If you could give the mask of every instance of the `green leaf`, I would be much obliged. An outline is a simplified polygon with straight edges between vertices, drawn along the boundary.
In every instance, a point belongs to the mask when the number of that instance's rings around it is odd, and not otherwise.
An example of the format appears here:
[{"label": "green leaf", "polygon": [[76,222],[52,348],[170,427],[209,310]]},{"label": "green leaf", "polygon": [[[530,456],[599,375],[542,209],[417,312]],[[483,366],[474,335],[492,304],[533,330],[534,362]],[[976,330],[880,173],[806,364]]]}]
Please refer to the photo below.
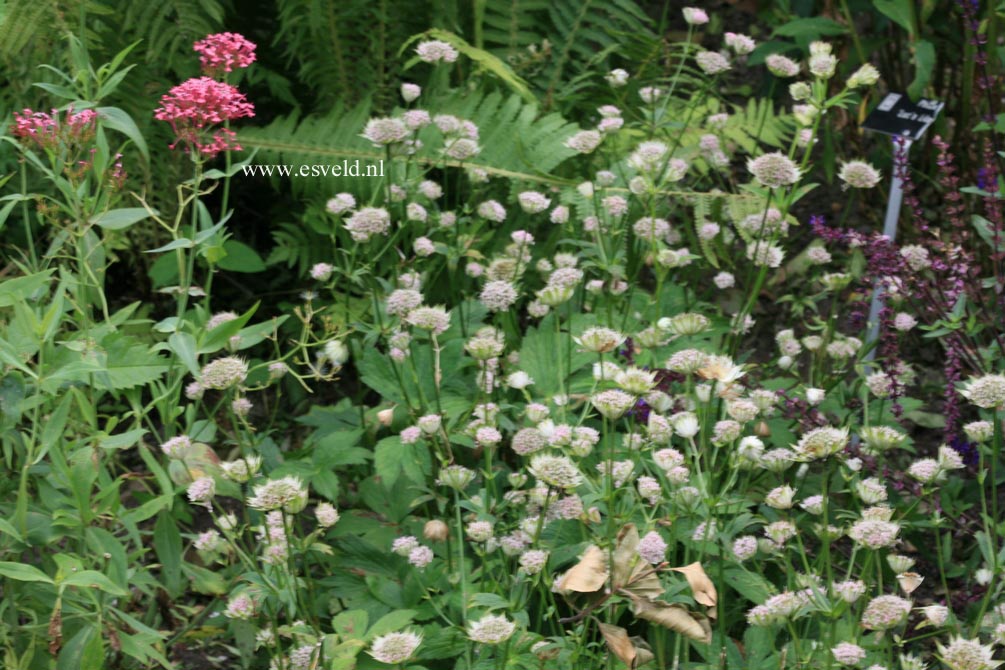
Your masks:
[{"label": "green leaf", "polygon": [[449,31],[434,28],[423,34],[414,36],[405,42],[402,46],[400,52],[404,52],[407,47],[415,41],[427,38],[444,41],[453,46],[461,53],[483,68],[496,76],[514,92],[521,96],[528,103],[535,103],[536,99],[524,80],[517,75],[508,64],[496,56],[484,50],[471,45],[464,39]]},{"label": "green leaf", "polygon": [[400,437],[396,435],[384,438],[377,443],[374,452],[374,466],[377,475],[388,489],[393,488],[404,467],[405,452]]},{"label": "green leaf", "polygon": [[195,242],[193,240],[186,238],[179,238],[160,247],[153,249],[144,250],[144,253],[159,253],[173,250],[181,248],[190,248],[195,246]]},{"label": "green leaf", "polygon": [[106,575],[94,570],[85,570],[80,572],[72,573],[58,584],[62,588],[69,586],[92,588],[98,589],[112,595],[121,596],[127,595],[127,591],[116,585]]},{"label": "green leaf", "polygon": [[17,542],[24,543],[24,539],[11,523],[5,519],[0,518],[0,533],[6,534],[14,538]]},{"label": "green leaf", "polygon": [[161,567],[161,578],[168,592],[173,596],[181,593],[182,587],[181,573],[182,539],[176,523],[172,515],[165,511],[160,513],[154,528],[153,546]]},{"label": "green leaf", "polygon": [[219,571],[209,570],[200,566],[194,565],[187,562],[183,564],[183,569],[186,575],[190,579],[192,590],[207,595],[221,596],[227,594],[227,581]]},{"label": "green leaf", "polygon": [[198,376],[200,372],[196,353],[197,349],[195,338],[191,334],[182,332],[175,332],[168,338],[168,347],[177,355],[179,359],[194,376]]},{"label": "green leaf", "polygon": [[848,32],[847,28],[834,20],[823,17],[796,18],[784,24],[775,29],[772,36],[800,37],[811,40],[821,36],[832,36],[844,34]]},{"label": "green leaf", "polygon": [[145,161],[149,162],[149,152],[145,141],[142,134],[129,114],[122,110],[116,107],[98,107],[96,111],[101,119],[103,125],[112,129],[117,130],[127,136],[136,146],[142,155]]},{"label": "green leaf", "polygon": [[55,270],[50,269],[42,272],[10,279],[0,283],[0,307],[8,307],[18,303],[26,302],[39,297],[42,288],[49,283]]},{"label": "green leaf", "polygon": [[142,220],[147,218],[152,214],[144,208],[121,208],[107,211],[92,218],[91,223],[97,225],[103,229],[116,231],[123,230]]},{"label": "green leaf", "polygon": [[752,603],[763,603],[773,592],[772,586],[764,577],[759,574],[742,569],[726,568],[725,573],[726,583],[737,592]]},{"label": "green leaf", "polygon": [[219,268],[235,272],[250,273],[256,273],[266,270],[266,266],[260,255],[252,248],[241,242],[231,239],[225,242],[223,246],[226,255],[217,262]]},{"label": "green leaf", "polygon": [[313,463],[321,469],[331,469],[341,465],[354,465],[366,463],[372,455],[368,450],[357,446],[364,430],[352,430],[332,433],[318,440],[314,450]]},{"label": "green leaf", "polygon": [[116,332],[108,335],[100,342],[104,349],[103,364],[103,370],[95,374],[95,386],[109,390],[117,390],[142,386],[159,379],[169,369],[168,360],[155,352],[147,345],[132,337]]},{"label": "green leaf", "polygon": [[912,44],[913,56],[913,62],[915,66],[915,76],[907,91],[912,101],[921,98],[931,78],[936,62],[936,54],[934,45],[930,41],[922,40]]},{"label": "green leaf", "polygon": [[912,42],[915,37],[915,33],[912,21],[913,12],[910,4],[916,0],[873,0],[873,7],[878,11],[899,25],[910,34]]},{"label": "green leaf", "polygon": [[26,563],[6,562],[0,562],[0,575],[19,581],[30,582],[41,582],[50,584],[54,584],[54,580],[38,569]]},{"label": "green leaf", "polygon": [[366,634],[366,640],[369,641],[379,636],[392,632],[399,631],[412,622],[417,613],[415,610],[410,610],[406,609],[390,612],[382,617],[370,627]]},{"label": "green leaf", "polygon": [[60,652],[55,665],[56,670],[102,670],[104,666],[104,650],[100,632],[96,626],[88,624],[81,628],[65,645]]}]

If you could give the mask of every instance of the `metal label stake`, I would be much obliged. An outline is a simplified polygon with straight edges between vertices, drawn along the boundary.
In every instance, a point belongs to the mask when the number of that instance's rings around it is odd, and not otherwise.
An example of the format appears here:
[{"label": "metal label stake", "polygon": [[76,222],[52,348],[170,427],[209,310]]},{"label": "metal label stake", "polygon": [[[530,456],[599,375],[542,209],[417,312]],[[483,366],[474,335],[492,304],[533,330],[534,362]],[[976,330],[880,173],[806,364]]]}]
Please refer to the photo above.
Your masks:
[{"label": "metal label stake", "polygon": [[[944,103],[933,100],[922,99],[913,104],[905,95],[890,92],[869,114],[863,124],[863,128],[891,136],[895,156],[900,142],[906,161],[913,143],[921,138],[942,110]],[[894,168],[885,216],[883,233],[892,243],[896,238],[898,222],[903,199],[903,182]],[[872,346],[864,359],[868,362],[874,361],[879,331],[879,315],[882,308],[883,288],[878,278],[874,283],[873,294],[869,313],[866,346]],[[866,375],[872,366],[866,365]]]}]

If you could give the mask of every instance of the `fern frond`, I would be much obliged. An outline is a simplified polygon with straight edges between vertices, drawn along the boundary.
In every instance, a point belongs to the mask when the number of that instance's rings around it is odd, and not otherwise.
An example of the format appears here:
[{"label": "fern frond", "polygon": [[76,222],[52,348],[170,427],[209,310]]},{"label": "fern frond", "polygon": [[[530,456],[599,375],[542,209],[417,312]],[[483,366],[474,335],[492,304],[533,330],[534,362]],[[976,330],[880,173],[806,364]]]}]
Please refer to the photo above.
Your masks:
[{"label": "fern frond", "polygon": [[[499,92],[459,96],[442,100],[437,111],[456,115],[474,122],[481,130],[479,155],[463,163],[463,167],[478,167],[490,174],[524,181],[558,185],[567,182],[551,174],[562,162],[574,154],[563,142],[579,128],[556,113],[540,116],[536,105],[526,104],[517,94],[506,98]],[[350,110],[339,106],[327,115],[301,118],[296,114],[278,119],[265,128],[248,128],[239,132],[240,142],[248,149],[259,148],[259,163],[271,162],[288,164],[339,163],[344,159],[375,163],[386,158],[386,153],[359,136],[370,114],[370,105],[365,101]],[[294,193],[300,195],[330,194],[340,190],[351,190],[358,194],[371,193],[379,184],[378,180],[343,176],[292,180]],[[424,166],[462,166],[459,162],[440,158],[442,139],[435,128],[429,127],[420,134],[423,150],[407,159]],[[394,157],[395,161],[405,161],[407,157]]]},{"label": "fern frond", "polygon": [[647,17],[633,0],[555,0],[549,4],[548,14],[553,28],[548,34],[554,56],[546,72],[545,99],[549,104],[556,96],[562,83],[590,68],[595,62],[599,53],[605,53],[618,49],[621,44],[616,35],[616,31],[652,34]]},{"label": "fern frond", "polygon": [[394,11],[389,0],[279,0],[279,30],[274,43],[283,45],[288,62],[296,65],[300,79],[313,93],[312,99],[319,109],[327,109],[337,102],[354,106],[369,94],[377,109],[386,110],[393,104],[396,84],[402,65],[397,53],[403,43],[411,36],[424,30],[429,25],[430,7],[428,0],[417,0],[411,3],[407,11]]},{"label": "fern frond", "polygon": [[748,154],[757,154],[760,150],[757,144],[762,143],[775,148],[783,148],[787,147],[795,129],[795,125],[791,115],[776,115],[771,99],[751,97],[746,107],[736,106],[730,115],[723,133],[728,139],[732,140]]},{"label": "fern frond", "polygon": [[223,25],[224,8],[219,0],[165,0],[157,2],[131,2],[127,0],[119,0],[118,8],[125,16],[123,24],[130,27],[131,33],[142,40],[146,51],[146,60],[150,63],[160,61],[165,63],[169,69],[173,69],[172,56],[180,55],[186,59],[179,62],[179,71],[190,71],[192,62],[191,51],[192,44],[197,40],[219,30]]}]

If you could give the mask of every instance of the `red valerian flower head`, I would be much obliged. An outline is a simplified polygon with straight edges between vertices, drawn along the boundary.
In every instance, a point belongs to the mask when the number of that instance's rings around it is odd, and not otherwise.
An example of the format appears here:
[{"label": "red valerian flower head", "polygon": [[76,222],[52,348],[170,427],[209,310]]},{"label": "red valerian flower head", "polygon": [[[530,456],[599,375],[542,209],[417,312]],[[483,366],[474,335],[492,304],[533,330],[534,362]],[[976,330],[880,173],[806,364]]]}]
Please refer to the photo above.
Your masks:
[{"label": "red valerian flower head", "polygon": [[170,124],[177,138],[171,145],[172,150],[180,143],[187,145],[186,150],[194,149],[208,158],[212,158],[222,151],[242,149],[235,141],[235,133],[228,128],[218,127],[223,123],[243,117],[254,117],[254,107],[236,87],[207,77],[191,78],[172,89],[161,98],[161,107],[155,110],[154,117]]},{"label": "red valerian flower head", "polygon": [[256,45],[240,34],[227,32],[209,35],[203,39],[195,42],[193,48],[200,56],[200,60],[203,72],[207,75],[215,77],[223,74],[232,72],[234,68],[246,68],[256,60]]},{"label": "red valerian flower head", "polygon": [[89,109],[74,114],[72,107],[66,111],[65,117],[61,122],[59,112],[54,109],[48,114],[26,108],[21,112],[14,112],[14,123],[10,127],[10,133],[24,144],[47,150],[55,150],[62,141],[65,145],[82,146],[88,144],[93,138],[96,131],[97,113]]}]

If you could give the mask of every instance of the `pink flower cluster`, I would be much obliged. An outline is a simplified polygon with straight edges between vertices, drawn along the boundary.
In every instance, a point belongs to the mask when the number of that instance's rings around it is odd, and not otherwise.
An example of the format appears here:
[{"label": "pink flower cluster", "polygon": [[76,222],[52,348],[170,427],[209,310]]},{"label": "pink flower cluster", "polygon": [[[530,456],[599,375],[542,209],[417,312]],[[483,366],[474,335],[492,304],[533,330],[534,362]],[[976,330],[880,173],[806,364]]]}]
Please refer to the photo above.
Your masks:
[{"label": "pink flower cluster", "polygon": [[231,72],[236,68],[246,68],[256,60],[255,50],[257,46],[238,33],[227,32],[210,35],[194,43],[193,49],[200,55],[201,68],[205,74],[214,77]]},{"label": "pink flower cluster", "polygon": [[175,87],[167,94],[162,96],[161,107],[156,110],[154,115],[156,119],[169,122],[176,136],[176,142],[171,145],[172,150],[180,142],[210,158],[225,150],[241,150],[235,139],[235,133],[227,128],[216,127],[222,123],[243,117],[254,117],[254,107],[236,87],[204,77],[190,79]]},{"label": "pink flower cluster", "polygon": [[48,114],[41,112],[35,112],[28,108],[14,114],[15,121],[10,128],[10,133],[26,144],[33,144],[44,150],[51,150],[57,148],[61,141],[67,144],[84,145],[93,138],[96,127],[97,113],[93,110],[86,110],[76,113],[71,109],[67,110],[64,121],[60,123],[59,112],[54,109]]}]

